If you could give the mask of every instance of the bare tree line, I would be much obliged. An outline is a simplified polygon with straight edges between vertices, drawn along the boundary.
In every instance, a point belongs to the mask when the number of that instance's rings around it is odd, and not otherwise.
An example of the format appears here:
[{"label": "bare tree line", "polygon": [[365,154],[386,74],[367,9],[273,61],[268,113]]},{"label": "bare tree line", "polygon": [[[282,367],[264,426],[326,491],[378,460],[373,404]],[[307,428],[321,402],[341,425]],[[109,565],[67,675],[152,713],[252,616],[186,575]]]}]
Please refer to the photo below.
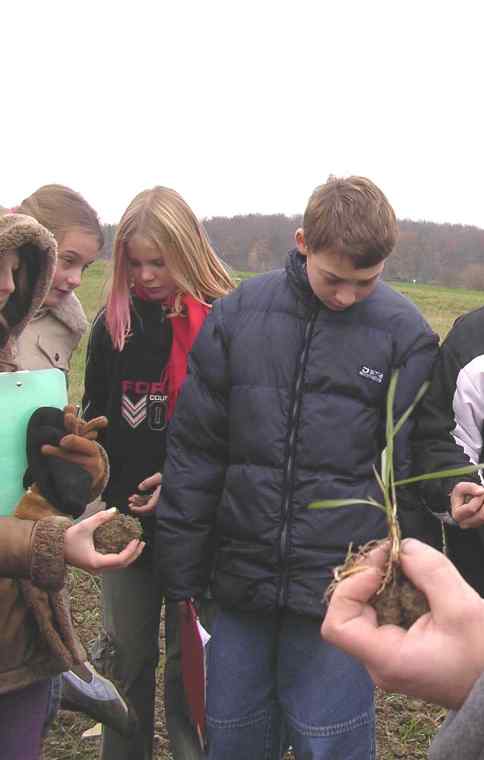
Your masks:
[{"label": "bare tree line", "polygon": [[[432,283],[453,287],[484,288],[484,230],[473,226],[439,224],[423,221],[399,220],[400,236],[395,250],[387,261],[385,272],[386,279]],[[249,214],[230,217],[211,217],[203,221],[213,246],[219,255],[234,269],[252,272],[262,272],[283,266],[288,250],[294,246],[294,232],[302,223],[302,216]],[[105,256],[109,258],[116,229],[116,225],[104,225],[106,239]]]}]

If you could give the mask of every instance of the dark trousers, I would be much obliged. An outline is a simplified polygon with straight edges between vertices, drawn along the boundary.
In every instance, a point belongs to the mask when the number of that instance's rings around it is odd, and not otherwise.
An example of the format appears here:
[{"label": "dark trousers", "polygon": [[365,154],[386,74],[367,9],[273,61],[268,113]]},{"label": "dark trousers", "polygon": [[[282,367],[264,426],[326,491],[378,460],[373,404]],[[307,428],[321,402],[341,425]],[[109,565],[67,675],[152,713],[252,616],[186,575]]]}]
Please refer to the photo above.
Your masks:
[{"label": "dark trousers", "polygon": [[0,756],[6,760],[39,760],[40,756],[42,738],[49,709],[49,697],[51,689],[51,680],[43,680],[27,687],[4,695],[0,695]]},{"label": "dark trousers", "polygon": [[[111,729],[104,727],[101,755],[102,760],[152,760],[153,748],[156,672],[159,656],[159,639],[160,617],[162,598],[151,567],[141,565],[103,574],[104,627],[114,646],[113,661],[109,663],[108,672],[120,686],[135,710],[140,722],[140,731],[128,741]],[[203,756],[197,736],[190,719],[183,688],[176,604],[167,604],[165,614],[166,661],[165,666],[165,713],[171,752],[175,760],[202,760]],[[202,602],[202,625],[209,626],[213,602]]]}]

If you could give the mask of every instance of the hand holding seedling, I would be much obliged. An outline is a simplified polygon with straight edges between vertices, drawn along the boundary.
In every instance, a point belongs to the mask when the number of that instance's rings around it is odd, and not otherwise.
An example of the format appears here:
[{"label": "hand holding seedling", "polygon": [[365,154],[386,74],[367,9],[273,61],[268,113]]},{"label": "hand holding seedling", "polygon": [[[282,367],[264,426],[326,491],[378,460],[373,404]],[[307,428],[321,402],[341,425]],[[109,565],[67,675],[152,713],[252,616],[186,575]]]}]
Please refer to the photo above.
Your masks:
[{"label": "hand holding seedling", "polygon": [[475,528],[484,524],[484,487],[475,483],[469,482],[459,482],[453,489],[450,495],[451,511],[453,517],[462,529]]},{"label": "hand holding seedling", "polygon": [[432,548],[414,539],[408,539],[401,544],[400,560],[402,571],[426,596],[431,610],[422,616],[407,630],[391,625],[378,626],[375,609],[369,603],[381,583],[389,545],[380,545],[362,561],[363,571],[354,573],[338,583],[332,597],[321,631],[322,637],[359,659],[364,663],[376,685],[385,690],[399,692],[455,709],[462,705],[476,680],[484,670],[484,642],[482,636],[484,621],[484,601],[464,580],[446,557]]}]

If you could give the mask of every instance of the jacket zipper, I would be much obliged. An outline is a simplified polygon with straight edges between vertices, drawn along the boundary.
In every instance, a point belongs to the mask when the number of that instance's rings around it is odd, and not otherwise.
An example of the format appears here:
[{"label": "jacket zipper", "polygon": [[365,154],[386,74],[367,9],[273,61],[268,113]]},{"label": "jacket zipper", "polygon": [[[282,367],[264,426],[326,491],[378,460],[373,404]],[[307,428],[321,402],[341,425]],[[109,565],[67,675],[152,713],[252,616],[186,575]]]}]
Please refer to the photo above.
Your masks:
[{"label": "jacket zipper", "polygon": [[287,600],[288,572],[287,561],[287,554],[289,538],[289,523],[292,516],[292,501],[295,458],[295,444],[302,398],[301,388],[303,381],[313,329],[318,309],[314,309],[306,324],[304,336],[303,349],[300,356],[299,367],[294,390],[294,400],[290,416],[288,443],[288,451],[284,475],[285,485],[281,509],[282,521],[282,526],[280,538],[280,554],[281,574],[278,595],[278,607],[284,607]]}]

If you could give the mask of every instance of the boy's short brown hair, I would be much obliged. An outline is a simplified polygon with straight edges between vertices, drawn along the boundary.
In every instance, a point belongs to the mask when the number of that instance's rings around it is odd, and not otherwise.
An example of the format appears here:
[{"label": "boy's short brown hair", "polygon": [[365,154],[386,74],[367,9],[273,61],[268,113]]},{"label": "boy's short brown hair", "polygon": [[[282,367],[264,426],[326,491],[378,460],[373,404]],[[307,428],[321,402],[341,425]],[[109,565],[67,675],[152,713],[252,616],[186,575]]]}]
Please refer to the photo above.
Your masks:
[{"label": "boy's short brown hair", "polygon": [[311,253],[329,249],[336,253],[348,255],[357,269],[375,266],[390,254],[395,245],[398,234],[398,225],[394,210],[381,190],[367,178],[356,176],[345,178],[330,177],[326,183],[316,188],[310,198],[304,214],[303,223],[305,245]]}]

